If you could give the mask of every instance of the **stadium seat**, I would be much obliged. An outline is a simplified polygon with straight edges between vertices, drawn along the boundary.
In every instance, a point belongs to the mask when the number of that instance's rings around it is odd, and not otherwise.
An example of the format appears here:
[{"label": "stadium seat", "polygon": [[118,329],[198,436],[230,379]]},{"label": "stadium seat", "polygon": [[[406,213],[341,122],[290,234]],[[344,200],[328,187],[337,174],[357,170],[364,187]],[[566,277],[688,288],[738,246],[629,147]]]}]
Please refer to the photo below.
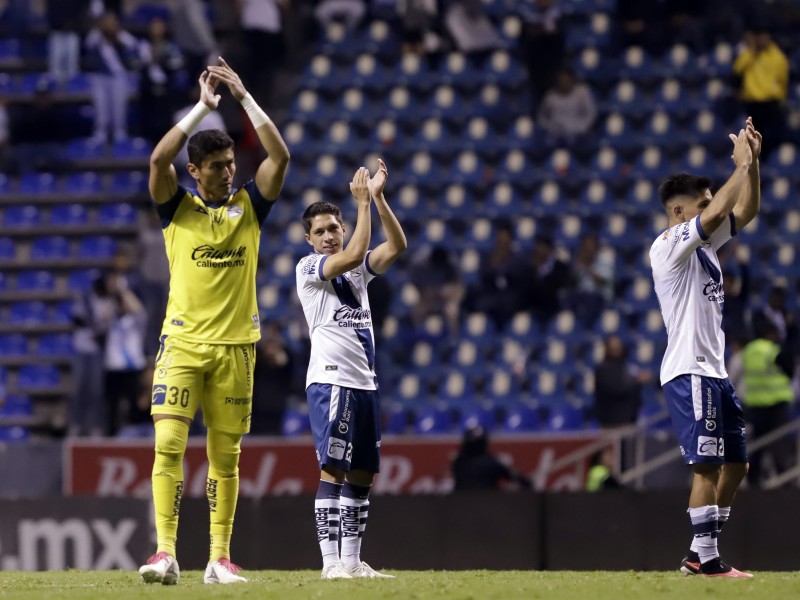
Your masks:
[{"label": "stadium seat", "polygon": [[48,389],[58,387],[61,383],[61,377],[58,368],[52,365],[25,365],[19,368],[18,377],[18,386],[28,388],[41,388]]},{"label": "stadium seat", "polygon": [[16,289],[20,291],[52,291],[55,287],[55,278],[51,272],[42,270],[29,270],[25,271],[20,271],[17,276]]},{"label": "stadium seat", "polygon": [[109,227],[128,226],[135,226],[137,222],[137,211],[135,207],[127,203],[115,203],[103,204],[98,211],[98,220],[99,224]]},{"label": "stadium seat", "polygon": [[[90,289],[93,283],[100,275],[100,271],[96,269],[78,269],[71,271],[67,278],[67,287],[70,292],[81,292]],[[64,309],[65,304],[62,309]]]},{"label": "stadium seat", "polygon": [[22,194],[35,196],[51,194],[55,193],[57,189],[57,179],[52,173],[30,173],[22,176],[19,185],[19,193]]},{"label": "stadium seat", "polygon": [[382,408],[382,432],[386,434],[404,434],[408,426],[408,416],[406,408],[404,404],[400,402],[392,402]]},{"label": "stadium seat", "polygon": [[77,138],[69,141],[67,145],[67,155],[73,160],[95,160],[105,158],[105,145],[90,138]]},{"label": "stadium seat", "polygon": [[507,408],[505,412],[505,417],[503,421],[503,430],[509,433],[520,433],[538,431],[541,425],[538,411],[527,405],[522,403],[518,403]]},{"label": "stadium seat", "polygon": [[450,408],[446,403],[438,401],[430,404],[423,405],[415,410],[415,431],[417,434],[430,435],[449,433],[452,429],[452,416]]},{"label": "stadium seat", "polygon": [[567,402],[562,402],[558,404],[551,406],[548,412],[548,416],[546,422],[546,430],[550,432],[558,432],[575,431],[583,429],[584,424],[582,411]]},{"label": "stadium seat", "polygon": [[9,316],[11,323],[18,325],[35,326],[47,322],[48,318],[46,305],[40,301],[27,301],[23,302],[16,302],[11,305],[9,312]]},{"label": "stadium seat", "polygon": [[35,205],[18,205],[16,204],[5,207],[3,213],[3,226],[12,229],[20,229],[39,226],[40,222],[40,211]]},{"label": "stadium seat", "polygon": [[454,369],[440,375],[437,396],[440,399],[462,403],[470,401],[474,398],[475,392],[472,383],[466,373],[458,369]]},{"label": "stadium seat", "polygon": [[148,183],[146,173],[139,171],[124,171],[115,173],[112,178],[110,191],[115,195],[127,195],[138,194],[142,192],[146,192]]},{"label": "stadium seat", "polygon": [[27,395],[15,394],[10,394],[0,400],[0,416],[8,417],[11,416],[31,416],[33,413],[33,407],[30,399]]},{"label": "stadium seat", "polygon": [[650,85],[657,80],[659,75],[654,66],[652,58],[639,46],[629,46],[623,53],[620,69],[621,76],[629,78],[635,82],[645,85]]},{"label": "stadium seat", "polygon": [[450,170],[454,181],[470,187],[480,185],[488,176],[488,172],[479,155],[471,151],[466,151],[459,154],[452,166]]},{"label": "stadium seat", "polygon": [[28,440],[30,436],[30,432],[27,428],[19,426],[0,426],[0,442],[9,443],[24,442]]},{"label": "stadium seat", "polygon": [[78,254],[79,258],[106,259],[112,258],[117,247],[116,242],[111,236],[87,236],[82,239],[79,245]]},{"label": "stadium seat", "polygon": [[43,356],[73,356],[73,350],[72,335],[63,333],[57,333],[53,334],[44,334],[39,338],[38,349],[39,354]]},{"label": "stadium seat", "polygon": [[60,204],[53,207],[50,213],[50,224],[54,226],[64,227],[83,226],[88,223],[88,212],[86,208],[83,204],[74,203],[72,204]]},{"label": "stadium seat", "polygon": [[34,260],[58,261],[70,258],[71,251],[69,241],[63,236],[48,236],[34,239],[31,248],[30,257]]},{"label": "stadium seat", "polygon": [[478,88],[483,82],[483,78],[480,71],[468,55],[461,52],[450,52],[440,61],[439,70],[439,77],[441,82],[447,85],[453,86],[461,92],[472,92]]},{"label": "stadium seat", "polygon": [[63,300],[55,304],[51,317],[51,321],[56,324],[63,324],[72,323],[73,305],[73,300]]},{"label": "stadium seat", "polygon": [[16,249],[14,241],[8,237],[0,237],[0,259],[5,260],[14,261],[16,254]]},{"label": "stadium seat", "polygon": [[310,422],[308,413],[297,409],[287,408],[284,412],[281,423],[281,431],[283,436],[288,437],[292,437],[307,434],[310,430]]},{"label": "stadium seat", "polygon": [[459,425],[462,432],[477,427],[483,427],[484,430],[489,431],[493,430],[496,425],[496,418],[493,405],[489,402],[471,402],[459,408]]},{"label": "stadium seat", "polygon": [[519,63],[514,59],[510,53],[502,50],[497,50],[491,54],[483,69],[487,71],[486,75],[488,80],[493,82],[508,91],[512,91],[518,89],[527,79],[527,75]]},{"label": "stadium seat", "polygon": [[119,159],[124,159],[149,158],[152,151],[152,144],[143,138],[129,138],[122,140],[116,140],[113,144],[111,150],[112,157]]},{"label": "stadium seat", "polygon": [[23,356],[27,354],[27,338],[22,334],[13,333],[11,334],[0,334],[0,356]]}]

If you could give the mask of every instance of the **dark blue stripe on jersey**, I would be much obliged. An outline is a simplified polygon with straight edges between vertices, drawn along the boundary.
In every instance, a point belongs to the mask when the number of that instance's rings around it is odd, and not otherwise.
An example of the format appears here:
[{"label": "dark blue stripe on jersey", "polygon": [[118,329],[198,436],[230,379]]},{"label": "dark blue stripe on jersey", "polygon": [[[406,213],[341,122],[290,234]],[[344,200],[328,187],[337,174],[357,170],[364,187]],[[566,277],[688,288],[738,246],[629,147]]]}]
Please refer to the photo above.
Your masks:
[{"label": "dark blue stripe on jersey", "polygon": [[[331,280],[334,289],[341,303],[351,308],[361,308],[360,304],[349,284],[342,275]],[[373,341],[369,329],[354,328],[359,340],[364,348],[370,370],[374,370],[375,358],[375,354]]]},{"label": "dark blue stripe on jersey", "polygon": [[705,234],[705,233],[701,225],[700,218],[699,216],[695,219],[696,223],[696,227],[700,237],[703,241],[707,240],[709,236]]},{"label": "dark blue stripe on jersey", "polygon": [[327,281],[326,277],[324,275],[323,266],[328,256],[326,255],[321,258],[318,264],[318,274],[319,278],[323,281]]},{"label": "dark blue stripe on jersey", "polygon": [[379,274],[373,271],[369,264],[369,258],[371,254],[371,250],[366,254],[365,261],[365,265],[368,272],[374,276],[378,276]]},{"label": "dark blue stripe on jersey", "polygon": [[736,236],[738,232],[736,228],[736,224],[735,217],[733,212],[731,212],[730,214],[729,212],[731,231],[731,236],[734,237]]},{"label": "dark blue stripe on jersey", "polygon": [[721,279],[721,272],[713,263],[704,251],[700,247],[696,247],[696,253],[701,264],[701,265],[706,273],[715,283],[719,283]]},{"label": "dark blue stripe on jersey", "polygon": [[161,219],[162,230],[168,227],[172,220],[183,199],[187,193],[187,189],[178,184],[178,188],[175,194],[166,202],[162,203],[158,203],[151,199],[157,213]]},{"label": "dark blue stripe on jersey", "polygon": [[249,181],[242,187],[248,194],[256,214],[259,225],[262,225],[274,205],[275,201],[269,201],[262,196],[255,183],[255,179]]}]

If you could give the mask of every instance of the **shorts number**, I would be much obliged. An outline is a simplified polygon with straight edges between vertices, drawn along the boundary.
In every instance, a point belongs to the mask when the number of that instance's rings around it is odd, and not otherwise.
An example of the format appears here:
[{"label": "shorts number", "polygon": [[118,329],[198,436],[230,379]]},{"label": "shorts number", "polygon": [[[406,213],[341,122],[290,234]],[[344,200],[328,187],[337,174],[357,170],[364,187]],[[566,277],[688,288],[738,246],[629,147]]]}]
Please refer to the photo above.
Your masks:
[{"label": "shorts number", "polygon": [[173,386],[169,388],[169,392],[171,396],[167,401],[168,404],[175,406],[179,401],[182,408],[187,408],[189,404],[190,393],[188,388],[178,388],[177,386]]}]

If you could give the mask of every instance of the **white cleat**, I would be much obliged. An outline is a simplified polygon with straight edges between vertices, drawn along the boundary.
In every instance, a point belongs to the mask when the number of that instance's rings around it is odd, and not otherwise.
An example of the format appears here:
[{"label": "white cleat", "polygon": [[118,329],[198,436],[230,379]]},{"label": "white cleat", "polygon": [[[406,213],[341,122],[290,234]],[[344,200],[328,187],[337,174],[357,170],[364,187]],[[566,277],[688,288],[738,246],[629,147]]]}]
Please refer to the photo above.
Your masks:
[{"label": "white cleat", "polygon": [[349,579],[354,577],[346,571],[340,563],[336,563],[323,568],[321,575],[321,579]]},{"label": "white cleat", "polygon": [[346,570],[352,578],[388,578],[395,579],[394,575],[385,574],[375,570],[363,561],[351,567],[347,567]]},{"label": "white cleat", "polygon": [[226,558],[222,558],[218,560],[208,563],[204,576],[204,584],[223,584],[244,583],[249,580],[239,575],[240,567],[232,563]]},{"label": "white cleat", "polygon": [[161,583],[164,585],[174,585],[178,583],[180,576],[179,566],[177,560],[172,556],[167,553],[162,551],[150,557],[145,565],[139,568],[139,573],[142,579],[146,583]]}]

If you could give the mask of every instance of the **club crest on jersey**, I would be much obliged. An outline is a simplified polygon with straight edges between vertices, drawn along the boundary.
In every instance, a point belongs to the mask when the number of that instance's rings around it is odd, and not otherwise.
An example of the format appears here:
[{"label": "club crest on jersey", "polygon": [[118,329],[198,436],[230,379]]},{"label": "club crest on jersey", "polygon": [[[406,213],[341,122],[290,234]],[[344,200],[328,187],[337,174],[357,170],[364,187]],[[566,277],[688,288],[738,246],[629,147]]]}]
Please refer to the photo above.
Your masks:
[{"label": "club crest on jersey", "polygon": [[243,210],[241,206],[237,204],[233,205],[227,206],[226,211],[227,209],[228,218],[233,219],[239,217],[243,214]]}]

